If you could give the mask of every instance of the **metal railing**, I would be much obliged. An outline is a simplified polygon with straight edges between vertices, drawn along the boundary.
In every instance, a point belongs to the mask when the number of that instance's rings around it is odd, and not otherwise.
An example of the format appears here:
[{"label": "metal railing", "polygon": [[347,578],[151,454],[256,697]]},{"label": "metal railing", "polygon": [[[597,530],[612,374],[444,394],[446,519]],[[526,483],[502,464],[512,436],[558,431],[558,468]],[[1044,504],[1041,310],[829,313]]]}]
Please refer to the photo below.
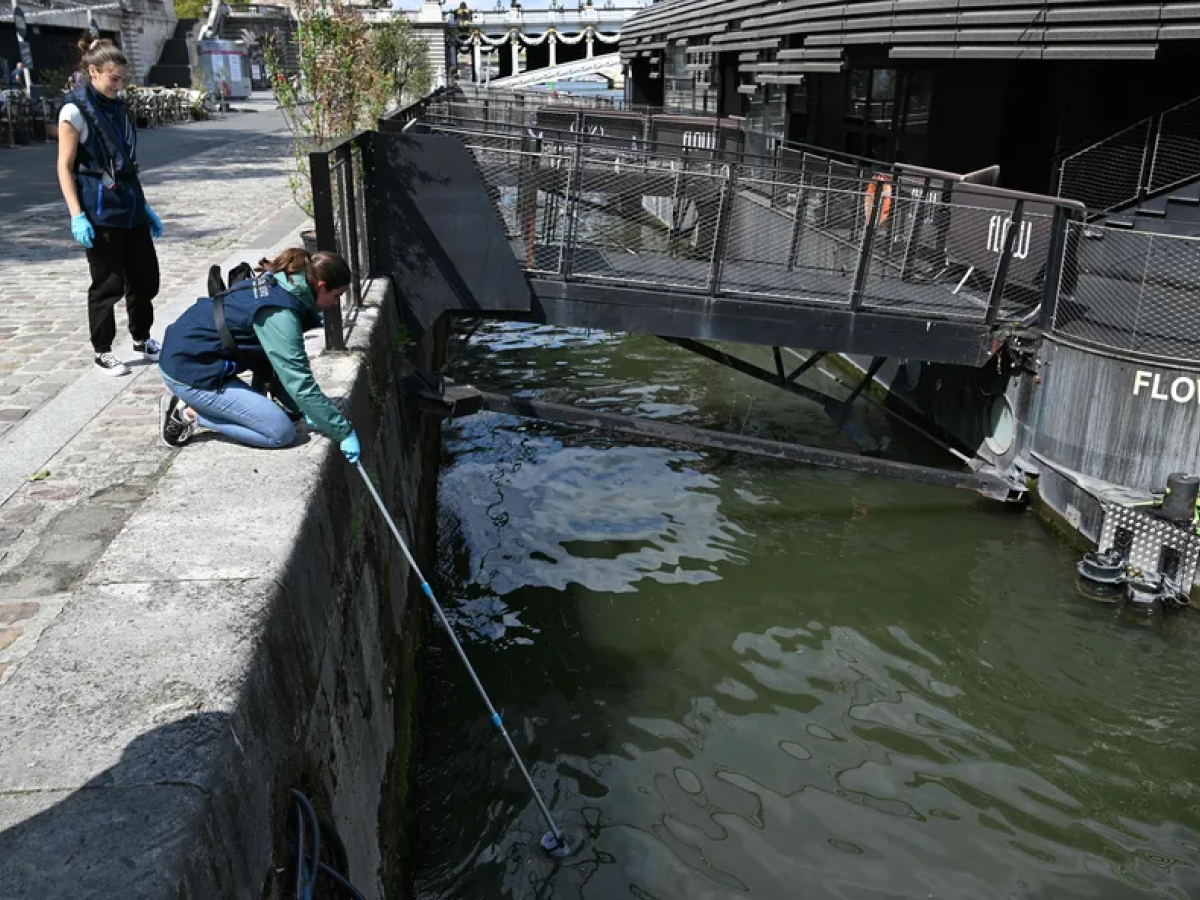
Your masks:
[{"label": "metal railing", "polygon": [[[346,260],[351,268],[352,280],[340,306],[324,313],[326,347],[333,350],[345,350],[345,333],[347,321],[362,303],[367,283],[379,269],[373,224],[375,204],[381,200],[370,175],[374,168],[374,132],[365,131],[311,152],[308,157],[313,204],[313,215],[318,250],[338,252]],[[432,94],[385,116],[376,124],[380,132],[402,131],[421,116],[444,95],[446,89],[440,89]]]},{"label": "metal railing", "polygon": [[1196,312],[1195,293],[1200,290],[1200,239],[1094,226],[1072,221],[1068,226],[1066,255],[1050,332],[1064,341],[1159,365],[1200,366],[1200,316]]},{"label": "metal railing", "polygon": [[[441,91],[380,121],[380,131],[421,131],[455,136],[472,154],[514,253],[531,276],[729,298],[765,298],[900,316],[973,322],[986,326],[1017,322],[1070,333],[1081,288],[1099,289],[1092,274],[1102,263],[1082,252],[1083,204],[975,184],[954,173],[876,162],[779,142],[766,153],[731,121],[545,104],[533,111],[513,104],[465,109],[457,92]],[[345,305],[325,315],[328,347],[344,348],[344,316],[362,301],[365,280],[382,269],[373,231],[374,204],[388,202],[387,186],[374,179],[375,132],[365,132],[310,154],[317,245],[346,256],[354,277]]]},{"label": "metal railing", "polygon": [[858,165],[798,152],[793,158],[747,157],[732,141],[703,147],[633,140],[619,150],[610,137],[585,132],[470,128],[433,114],[428,126],[433,132],[458,136],[472,152],[514,251],[532,275],[728,297],[764,297],[919,317],[967,320],[988,324],[1037,316],[1047,292],[1053,296],[1067,219],[1083,210],[1078,204],[955,181],[958,176],[929,170],[895,168],[878,178]]},{"label": "metal railing", "polygon": [[1169,190],[1200,176],[1200,96],[1140,121],[1094,144],[1063,157],[1056,165],[1056,191],[1058,196],[1080,201],[1090,209],[1099,212],[1111,211]]},{"label": "metal railing", "polygon": [[310,152],[309,159],[317,249],[339,253],[350,264],[351,284],[340,305],[324,312],[326,347],[332,350],[345,350],[345,321],[363,304],[364,282],[376,271],[366,172],[372,167],[372,132],[361,132],[326,149]]},{"label": "metal railing", "polygon": [[664,112],[663,108],[630,103],[623,99],[596,95],[574,95],[566,93],[543,91],[529,91],[492,89],[485,83],[459,82],[449,95],[471,102],[487,101],[495,108],[519,109],[528,112],[550,105],[597,109],[659,113]]},{"label": "metal railing", "polygon": [[567,98],[566,102],[543,95],[518,95],[517,100],[485,94],[472,97],[450,92],[429,108],[426,121],[465,120],[493,130],[527,129],[536,134],[560,132],[586,136],[587,141],[594,144],[609,142],[627,152],[662,144],[668,151],[729,162],[756,162],[773,169],[799,158],[824,159],[866,174],[894,168],[879,161],[781,139],[748,129],[744,120],[701,114],[664,113],[661,109],[649,107],[618,108],[588,102],[588,98]]}]

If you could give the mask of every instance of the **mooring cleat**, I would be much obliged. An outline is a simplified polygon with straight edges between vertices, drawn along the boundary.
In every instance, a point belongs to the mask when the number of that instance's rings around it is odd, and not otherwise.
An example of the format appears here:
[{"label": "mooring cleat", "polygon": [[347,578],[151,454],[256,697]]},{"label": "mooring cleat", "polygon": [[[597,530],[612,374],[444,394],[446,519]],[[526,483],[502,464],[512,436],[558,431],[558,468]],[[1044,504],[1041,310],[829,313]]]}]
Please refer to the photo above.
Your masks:
[{"label": "mooring cleat", "polygon": [[551,856],[558,859],[565,858],[570,855],[570,848],[564,837],[557,835],[553,832],[547,832],[542,837],[540,842],[543,849]]}]

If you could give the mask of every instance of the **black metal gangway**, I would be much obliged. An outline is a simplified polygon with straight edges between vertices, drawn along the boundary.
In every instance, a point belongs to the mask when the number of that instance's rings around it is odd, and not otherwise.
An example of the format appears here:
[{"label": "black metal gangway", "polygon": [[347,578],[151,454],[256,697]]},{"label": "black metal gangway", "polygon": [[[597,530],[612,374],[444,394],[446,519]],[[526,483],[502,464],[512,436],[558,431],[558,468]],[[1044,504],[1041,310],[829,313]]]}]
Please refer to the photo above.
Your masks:
[{"label": "black metal gangway", "polygon": [[[846,157],[796,145],[762,148],[722,119],[552,104],[496,114],[445,90],[368,131],[310,155],[318,245],[347,253],[355,273],[351,308],[364,296],[363,277],[389,276],[415,337],[449,317],[494,318],[652,334],[823,404],[837,423],[887,358],[981,366],[1007,344],[1022,343],[1052,319],[1070,253],[1068,226],[1082,219],[1078,203],[999,189],[970,176]],[[911,470],[916,479],[961,486],[1010,499],[1024,495],[1023,483],[989,468],[968,449],[942,445],[970,471]],[[800,385],[801,375],[829,351],[873,358],[865,378],[842,402]],[[813,448],[788,451],[692,431],[680,440],[878,474],[896,474],[895,467]],[[754,366],[713,346],[713,340],[774,347],[775,371]],[[815,354],[787,372],[779,349],[804,347]],[[343,331],[336,315],[326,316],[331,346],[338,347]]]},{"label": "black metal gangway", "polygon": [[793,146],[762,156],[750,152],[744,134],[720,119],[546,105],[515,121],[511,107],[494,116],[484,102],[450,99],[432,106],[408,131],[415,139],[454,138],[471,154],[515,258],[530,282],[534,315],[556,323],[699,337],[973,365],[985,363],[1008,333],[1038,325],[1057,289],[1067,223],[1083,209],[1078,203],[999,189],[947,172],[870,161]]},{"label": "black metal gangway", "polygon": [[[999,189],[964,175],[873,161],[777,141],[764,156],[741,124],[725,119],[557,102],[499,101],[446,90],[328,151],[311,155],[318,243],[352,249],[354,269],[395,273],[418,285],[430,270],[411,261],[437,258],[439,274],[424,298],[444,297],[446,313],[484,309],[550,323],[919,360],[981,366],[1010,335],[1035,329],[1054,312],[1070,222],[1083,210],[1078,203]],[[421,300],[433,315],[438,300]]]}]

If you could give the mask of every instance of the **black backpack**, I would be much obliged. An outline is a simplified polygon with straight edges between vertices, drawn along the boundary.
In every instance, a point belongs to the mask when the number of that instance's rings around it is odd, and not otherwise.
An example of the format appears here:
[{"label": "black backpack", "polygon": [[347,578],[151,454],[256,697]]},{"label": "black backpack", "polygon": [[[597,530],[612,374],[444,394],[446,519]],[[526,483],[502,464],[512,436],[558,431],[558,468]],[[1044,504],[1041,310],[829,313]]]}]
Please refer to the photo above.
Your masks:
[{"label": "black backpack", "polygon": [[268,364],[251,360],[241,351],[226,324],[224,310],[224,297],[230,293],[231,287],[253,277],[253,270],[248,263],[242,262],[230,271],[228,285],[221,278],[220,267],[216,265],[210,267],[207,286],[209,295],[214,303],[214,315],[215,325],[222,344],[242,369],[252,371],[256,379],[269,385],[274,379],[273,371]]}]

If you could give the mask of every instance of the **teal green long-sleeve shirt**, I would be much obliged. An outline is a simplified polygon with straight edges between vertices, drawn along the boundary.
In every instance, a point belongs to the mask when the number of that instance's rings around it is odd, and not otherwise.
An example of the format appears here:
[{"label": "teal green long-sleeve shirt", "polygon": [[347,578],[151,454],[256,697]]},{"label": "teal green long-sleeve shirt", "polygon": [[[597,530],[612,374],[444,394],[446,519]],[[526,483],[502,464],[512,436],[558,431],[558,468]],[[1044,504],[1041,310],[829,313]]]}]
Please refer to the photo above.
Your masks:
[{"label": "teal green long-sleeve shirt", "polygon": [[[277,386],[282,395],[278,398],[292,410],[306,415],[320,432],[339,442],[349,436],[353,430],[351,424],[323,392],[316,381],[305,348],[300,319],[293,310],[269,306],[258,311],[253,322],[255,332],[277,376]],[[298,297],[301,302],[312,299],[310,294],[308,298]]]}]

